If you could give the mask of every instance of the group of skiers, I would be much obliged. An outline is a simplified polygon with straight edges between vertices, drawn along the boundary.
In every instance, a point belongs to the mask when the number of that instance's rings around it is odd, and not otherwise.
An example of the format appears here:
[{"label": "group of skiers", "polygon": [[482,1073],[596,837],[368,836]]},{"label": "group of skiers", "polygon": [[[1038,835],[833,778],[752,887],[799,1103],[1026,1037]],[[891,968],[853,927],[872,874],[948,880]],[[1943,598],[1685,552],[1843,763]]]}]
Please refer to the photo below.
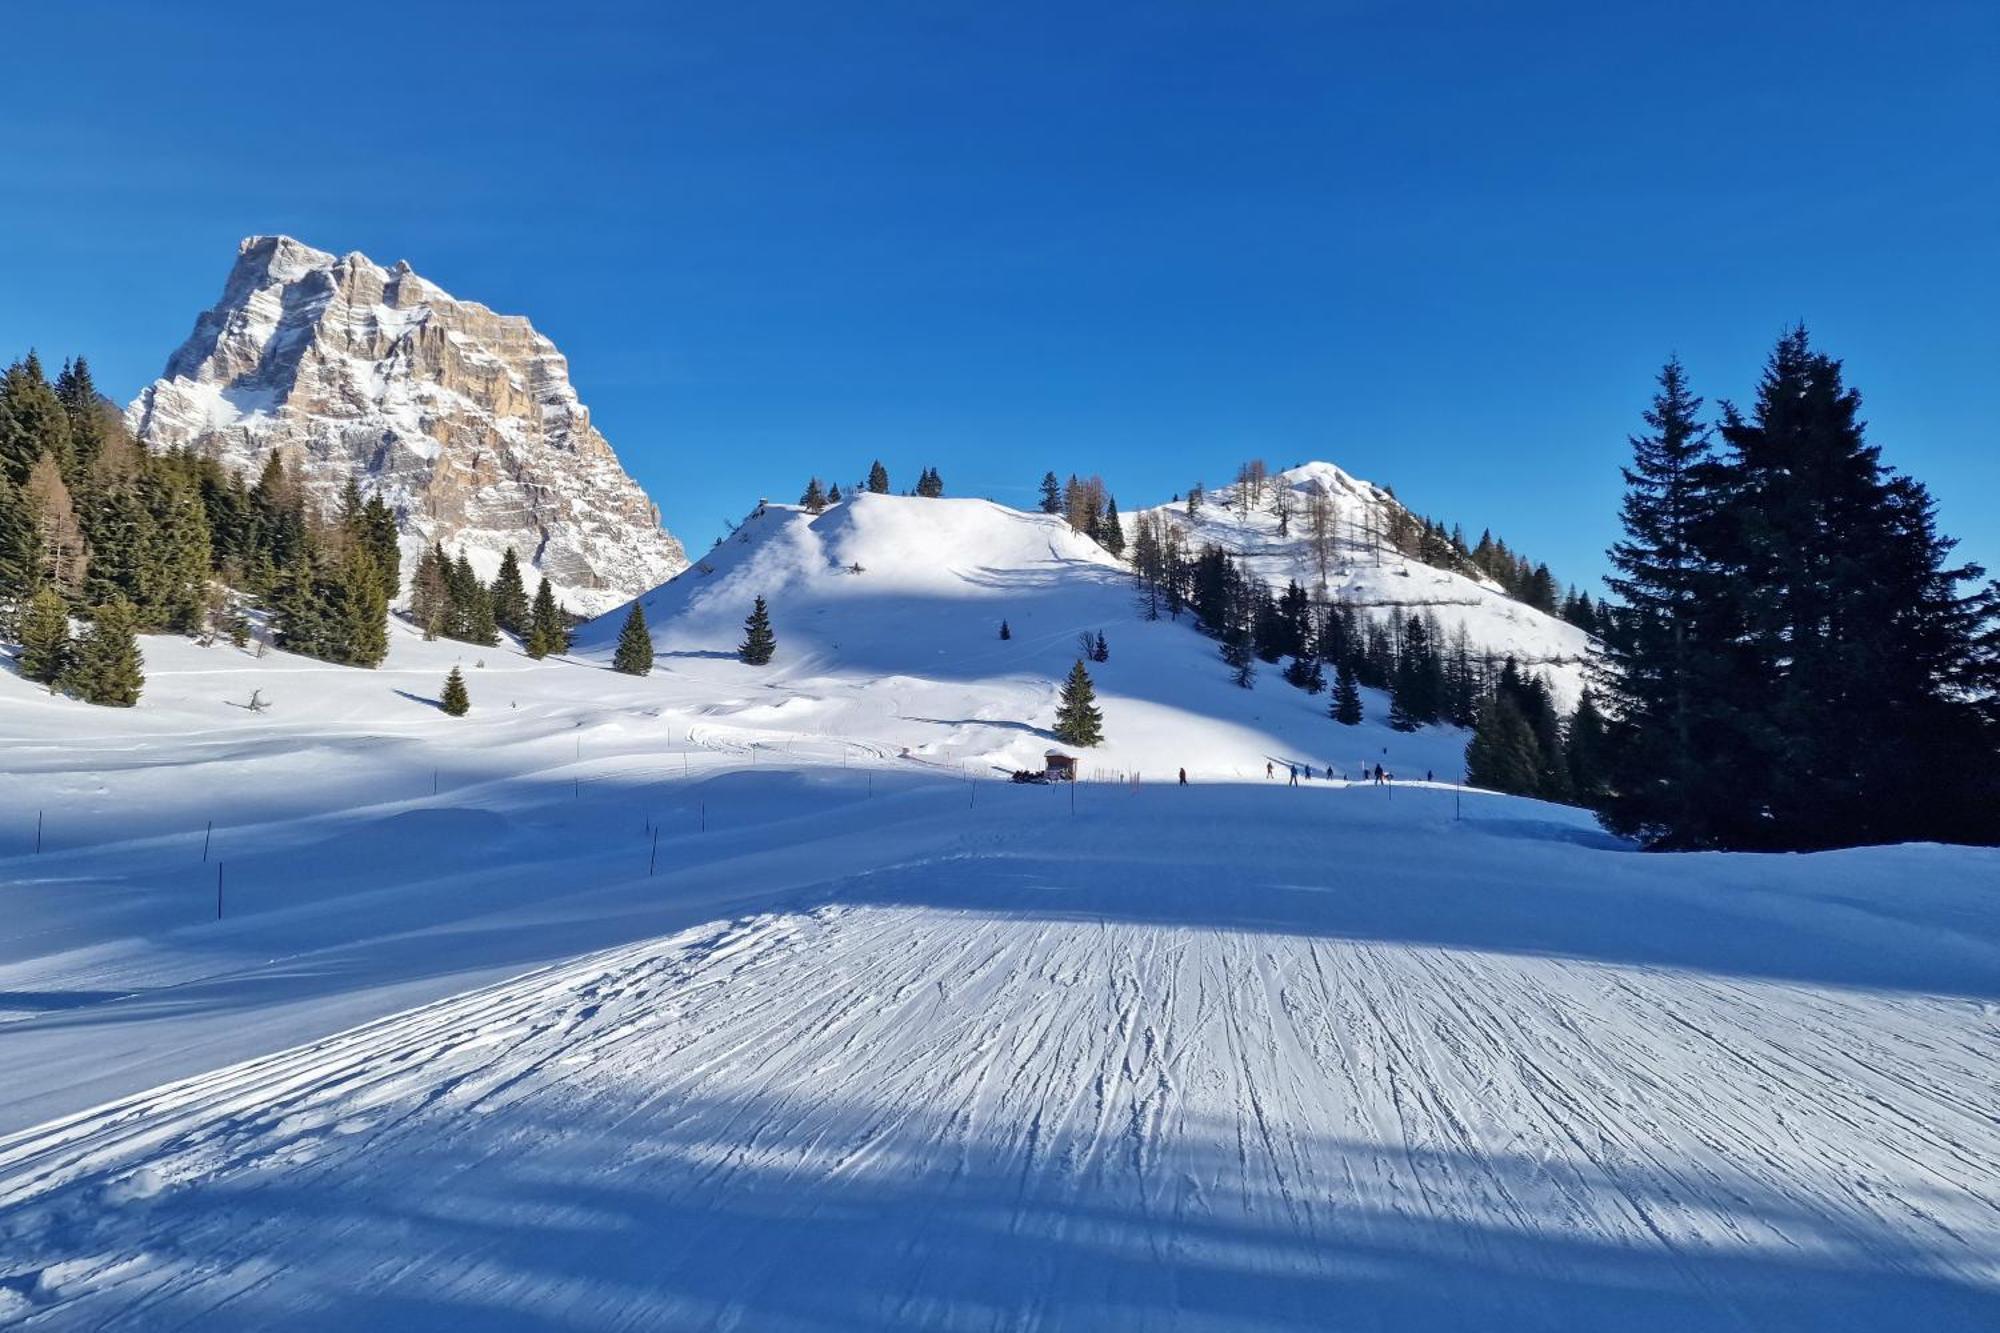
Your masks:
[{"label": "group of skiers", "polygon": [[[1365,782],[1372,780],[1375,785],[1386,785],[1394,782],[1394,774],[1385,770],[1379,762],[1371,767],[1364,762],[1361,769],[1360,781]],[[1313,776],[1313,768],[1311,764],[1299,765],[1288,765],[1288,786],[1299,786],[1301,774],[1309,781]],[[1183,767],[1178,770],[1178,786],[1189,786],[1187,770]],[[1275,779],[1275,763],[1267,760],[1266,769],[1267,780]],[[1337,776],[1332,766],[1328,765],[1325,769],[1324,778],[1329,781],[1335,780]],[[1427,771],[1424,778],[1427,783],[1434,781],[1434,771]]]}]

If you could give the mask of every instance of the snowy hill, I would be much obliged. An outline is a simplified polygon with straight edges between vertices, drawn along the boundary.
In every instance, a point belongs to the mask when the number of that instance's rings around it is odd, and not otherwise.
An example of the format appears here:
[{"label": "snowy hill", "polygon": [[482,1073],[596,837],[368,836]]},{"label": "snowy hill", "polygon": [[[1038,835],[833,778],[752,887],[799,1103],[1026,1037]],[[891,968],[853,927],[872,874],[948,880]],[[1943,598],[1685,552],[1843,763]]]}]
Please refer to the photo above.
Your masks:
[{"label": "snowy hill", "polygon": [[[1191,551],[1211,543],[1241,558],[1257,576],[1280,591],[1293,579],[1309,590],[1324,588],[1329,598],[1385,615],[1414,612],[1434,614],[1447,636],[1462,626],[1475,651],[1514,659],[1548,677],[1564,708],[1573,707],[1583,685],[1582,665],[1590,640],[1576,627],[1511,598],[1490,580],[1433,567],[1400,554],[1387,543],[1393,515],[1407,512],[1385,489],[1352,477],[1331,463],[1312,462],[1272,475],[1263,484],[1263,496],[1245,507],[1238,485],[1213,490],[1193,516],[1182,503],[1165,505],[1123,516],[1128,535],[1142,515],[1157,514],[1183,531]],[[1304,514],[1314,493],[1325,497],[1333,512],[1323,561]],[[1285,535],[1271,506],[1273,488],[1285,488],[1293,511]]]},{"label": "snowy hill", "polygon": [[[1446,728],[1406,736],[1386,729],[1387,697],[1368,691],[1364,725],[1342,728],[1327,717],[1327,695],[1307,696],[1266,672],[1251,692],[1233,686],[1212,642],[1182,622],[1143,620],[1125,567],[1058,518],[973,499],[925,499],[863,494],[814,516],[794,506],[768,505],[687,571],[641,599],[662,665],[690,687],[715,691],[704,712],[715,736],[785,713],[792,725],[827,735],[868,735],[925,761],[989,770],[1040,767],[1061,679],[1078,656],[1078,633],[1105,631],[1111,659],[1092,666],[1108,742],[1083,757],[1090,771],[1167,778],[1181,767],[1202,778],[1261,776],[1266,761],[1350,772],[1378,761],[1403,772],[1456,777],[1462,766],[1464,735]],[[747,673],[730,660],[756,596],[768,599],[781,648],[771,668]],[[579,631],[577,651],[607,662],[625,613],[618,609]],[[1004,618],[1014,638],[996,637]]]}]

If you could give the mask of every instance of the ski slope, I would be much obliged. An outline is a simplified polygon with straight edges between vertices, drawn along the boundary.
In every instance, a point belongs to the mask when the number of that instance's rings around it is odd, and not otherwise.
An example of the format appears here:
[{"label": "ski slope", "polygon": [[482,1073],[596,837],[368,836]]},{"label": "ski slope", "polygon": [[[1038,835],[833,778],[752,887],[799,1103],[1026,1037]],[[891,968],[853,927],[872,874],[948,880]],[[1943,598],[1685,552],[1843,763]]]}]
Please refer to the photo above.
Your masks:
[{"label": "ski slope", "polygon": [[[376,673],[149,638],[147,698],[131,712],[89,709],[0,678],[0,1326],[31,1328],[1448,1329],[1988,1329],[2000,1321],[2000,852],[1917,846],[1805,856],[1641,856],[1561,808],[1433,784],[1265,780],[1265,762],[1448,768],[1462,736],[1340,728],[1273,676],[1238,691],[1200,635],[1135,619],[1121,574],[1055,524],[974,502],[871,500],[814,518],[776,507],[649,600],[661,669],[637,680],[604,669],[619,616],[589,626],[570,661],[396,636]],[[1097,671],[1110,743],[1075,790],[1011,785],[1000,774],[1037,758],[1076,631],[1103,627],[1113,654]],[[727,656],[754,594],[771,597],[780,659],[758,672]],[[453,661],[469,676],[473,714],[449,720],[430,701]]]}]

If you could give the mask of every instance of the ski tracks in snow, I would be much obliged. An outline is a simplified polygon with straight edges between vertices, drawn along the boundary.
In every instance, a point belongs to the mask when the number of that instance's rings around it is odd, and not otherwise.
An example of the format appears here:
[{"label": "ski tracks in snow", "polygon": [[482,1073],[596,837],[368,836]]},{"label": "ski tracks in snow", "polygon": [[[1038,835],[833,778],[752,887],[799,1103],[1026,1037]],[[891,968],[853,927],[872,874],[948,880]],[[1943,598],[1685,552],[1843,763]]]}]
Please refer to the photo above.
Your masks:
[{"label": "ski tracks in snow", "polygon": [[828,1328],[1580,1327],[1613,1320],[1627,1327],[1974,1327],[1994,1315],[2000,1214],[1990,1025],[1968,1002],[1411,944],[1137,921],[837,902],[808,911],[770,913],[595,955],[0,1140],[0,1317],[35,1327],[409,1326],[456,1318],[489,1326]]}]

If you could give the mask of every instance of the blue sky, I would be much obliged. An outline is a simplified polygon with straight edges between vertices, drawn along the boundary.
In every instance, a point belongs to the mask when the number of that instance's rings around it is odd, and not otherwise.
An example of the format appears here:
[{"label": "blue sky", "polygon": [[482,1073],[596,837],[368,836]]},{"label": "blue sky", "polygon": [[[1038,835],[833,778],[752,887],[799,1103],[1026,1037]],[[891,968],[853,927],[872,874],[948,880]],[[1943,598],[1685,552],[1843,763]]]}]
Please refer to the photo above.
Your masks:
[{"label": "blue sky", "polygon": [[1780,328],[1802,318],[1847,366],[1888,460],[1930,483],[1966,553],[1999,566],[2000,4],[907,4],[183,6],[66,1],[13,11],[0,61],[0,355],[87,353],[109,393],[135,393],[216,297],[240,236],[282,230],[322,248],[407,260],[453,293],[528,316],[564,350],[598,423],[692,549],[764,495],[792,499],[810,471],[847,481],[880,456],[900,488],[935,464],[952,492],[1025,503],[1043,470],[1102,472],[1127,510],[1228,475],[1242,458],[1333,460],[1445,520],[1492,528],[1571,579],[1595,578],[1615,528],[1619,465],[1661,358],[1677,349],[1706,396],[1746,398]]}]

